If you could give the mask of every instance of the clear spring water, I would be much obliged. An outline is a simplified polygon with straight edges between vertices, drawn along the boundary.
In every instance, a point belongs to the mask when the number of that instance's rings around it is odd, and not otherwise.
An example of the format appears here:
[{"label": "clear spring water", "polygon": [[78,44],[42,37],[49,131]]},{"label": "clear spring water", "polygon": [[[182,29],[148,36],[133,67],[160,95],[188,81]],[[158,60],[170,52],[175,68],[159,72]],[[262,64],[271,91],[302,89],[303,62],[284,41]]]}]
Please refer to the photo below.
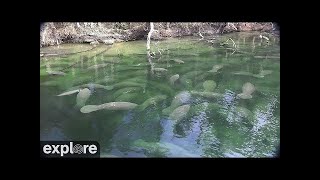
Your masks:
[{"label": "clear spring water", "polygon": [[[276,148],[280,142],[280,39],[269,35],[269,43],[260,38],[258,33],[251,33],[234,33],[216,37],[216,42],[223,42],[231,37],[238,49],[234,52],[232,40],[222,47],[219,43],[212,44],[201,42],[194,38],[176,38],[158,42],[152,40],[151,49],[155,54],[151,59],[147,57],[146,48],[146,40],[118,43],[111,46],[99,45],[93,49],[91,45],[83,44],[68,44],[52,47],[40,48],[41,53],[62,54],[58,56],[40,57],[40,140],[94,140],[100,142],[101,152],[101,157],[266,157],[273,156]],[[89,87],[91,93],[84,105],[98,105],[110,102],[129,102],[138,104],[139,108],[149,98],[165,95],[165,99],[151,101],[145,109],[119,110],[109,110],[103,109],[89,113],[82,113],[76,103],[77,93],[64,96],[56,96],[66,91],[76,89],[80,85],[92,83],[113,87],[108,89]],[[185,105],[191,108],[183,112],[172,114],[174,108],[166,114],[162,111],[170,106],[175,96],[182,92],[182,101],[177,107]],[[242,92],[242,86],[249,81],[255,88],[251,99],[241,99],[236,95]],[[220,93],[220,97],[210,97],[198,95],[205,91]],[[217,86],[208,90],[203,85],[205,81],[210,82],[214,81]],[[46,71],[61,71],[66,75],[49,75]],[[216,72],[208,72],[216,65],[223,66]],[[179,78],[175,81],[170,81],[170,77],[179,73]],[[262,76],[258,75],[264,70],[272,73]],[[104,67],[94,66],[105,63]],[[164,67],[167,71],[156,70]]]}]

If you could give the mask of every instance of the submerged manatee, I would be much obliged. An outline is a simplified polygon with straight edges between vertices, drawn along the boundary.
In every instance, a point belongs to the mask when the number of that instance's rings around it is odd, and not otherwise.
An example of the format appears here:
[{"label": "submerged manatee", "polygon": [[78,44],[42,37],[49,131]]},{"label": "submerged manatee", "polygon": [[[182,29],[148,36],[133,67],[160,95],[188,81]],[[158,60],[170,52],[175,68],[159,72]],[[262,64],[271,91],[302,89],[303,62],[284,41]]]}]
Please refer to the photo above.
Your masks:
[{"label": "submerged manatee", "polygon": [[211,92],[215,90],[213,89],[215,89],[217,85],[216,85],[215,81],[211,80],[208,80],[204,82],[203,84],[204,90],[207,92]]},{"label": "submerged manatee", "polygon": [[87,68],[88,69],[90,70],[95,69],[106,67],[108,64],[97,64],[99,65],[94,65]]},{"label": "submerged manatee", "polygon": [[172,143],[166,142],[148,142],[141,139],[137,139],[139,140],[134,141],[131,148],[134,150],[141,150],[145,151],[146,155],[154,156],[159,157],[169,157],[167,156],[174,157],[201,157],[198,155],[194,154],[183,148],[179,146]]},{"label": "submerged manatee", "polygon": [[159,92],[167,94],[169,96],[173,96],[175,92],[170,86],[165,83],[161,83],[150,81],[148,82],[148,86],[152,88],[153,89],[154,89]]},{"label": "submerged manatee", "polygon": [[158,95],[156,96],[155,96],[146,100],[143,104],[139,105],[137,108],[138,111],[142,111],[148,107],[152,105],[158,105],[156,104],[166,99],[169,96],[163,95]]},{"label": "submerged manatee", "polygon": [[179,79],[179,74],[176,74],[170,77],[170,84],[173,85],[174,85],[175,81]]},{"label": "submerged manatee", "polygon": [[124,102],[133,101],[135,98],[136,100],[138,96],[139,98],[139,93],[127,93],[123,94],[117,97],[115,100],[119,102]]},{"label": "submerged manatee", "polygon": [[273,71],[271,70],[263,70],[261,71],[260,71],[259,75],[263,76],[271,74]]},{"label": "submerged manatee", "polygon": [[156,142],[147,142],[141,139],[137,139],[139,140],[134,141],[131,148],[133,148],[133,150],[144,150],[147,155],[158,156],[165,157],[166,155],[169,151],[169,149],[165,147],[162,147],[160,143]]},{"label": "submerged manatee", "polygon": [[251,76],[253,76],[253,73],[242,71],[238,71],[240,72],[235,72],[231,74],[238,75]]},{"label": "submerged manatee", "polygon": [[81,107],[85,105],[86,101],[87,101],[91,94],[91,91],[87,88],[81,90],[80,91],[77,96],[76,101],[76,105],[77,107]]},{"label": "submerged manatee", "polygon": [[271,70],[262,70],[259,74],[255,74],[248,72],[241,71],[237,72],[235,72],[232,74],[238,75],[249,76],[257,78],[263,78],[267,75],[271,74],[273,71]]},{"label": "submerged manatee", "polygon": [[66,75],[66,73],[59,71],[45,71],[50,75]]},{"label": "submerged manatee", "polygon": [[190,94],[196,96],[200,96],[205,98],[214,99],[219,98],[223,98],[223,94],[219,93],[209,92],[203,92],[195,91],[191,91]]},{"label": "submerged manatee", "polygon": [[236,106],[235,111],[237,115],[248,120],[252,123],[254,119],[254,115],[249,109],[242,107],[237,107]]},{"label": "submerged manatee", "polygon": [[184,87],[188,89],[192,88],[192,81],[193,80],[189,79],[182,77],[183,78],[179,78],[181,79],[179,80]]},{"label": "submerged manatee", "polygon": [[169,71],[167,69],[163,68],[153,68],[154,71],[159,72],[164,72]]},{"label": "submerged manatee", "polygon": [[80,89],[75,89],[77,90],[73,90],[62,93],[56,96],[61,96],[70,95],[75,93],[79,93],[80,91]]},{"label": "submerged manatee", "polygon": [[201,157],[200,155],[194,154],[183,148],[174,144],[166,142],[161,142],[160,145],[162,147],[169,149],[168,155],[166,156],[177,157]]},{"label": "submerged manatee", "polygon": [[111,95],[115,98],[116,98],[120,96],[121,95],[128,93],[137,92],[141,91],[141,87],[125,87],[127,88],[123,88],[118,90]]},{"label": "submerged manatee", "polygon": [[139,83],[127,81],[125,81],[123,82],[117,83],[111,86],[115,87],[113,88],[116,89],[126,87],[139,87],[143,88],[145,87],[145,83]]},{"label": "submerged manatee", "polygon": [[242,87],[242,93],[238,94],[237,96],[242,99],[250,99],[252,98],[252,94],[255,90],[255,89],[254,85],[249,82],[245,83]]},{"label": "submerged manatee", "polygon": [[174,97],[172,101],[170,106],[166,108],[162,111],[164,115],[169,115],[173,110],[182,105],[190,102],[191,98],[191,94],[187,91],[183,91],[181,92]]},{"label": "submerged manatee", "polygon": [[219,71],[217,70],[221,70],[219,69],[223,68],[224,65],[214,65],[212,69],[209,71],[207,72],[212,72],[215,73]]},{"label": "submerged manatee", "polygon": [[185,62],[179,59],[173,59],[173,61],[177,63],[182,64]]},{"label": "submerged manatee", "polygon": [[111,86],[106,86],[98,84],[92,83],[87,83],[89,84],[85,84],[73,87],[69,89],[70,91],[83,88],[88,88],[92,90],[93,89],[100,89],[111,90],[115,87]]},{"label": "submerged manatee", "polygon": [[180,106],[173,111],[169,116],[169,118],[178,122],[187,116],[188,113],[190,109],[190,105],[182,105],[184,106]]},{"label": "submerged manatee", "polygon": [[129,110],[134,109],[137,105],[137,104],[129,102],[111,102],[107,103],[99,105],[88,105],[84,106],[79,110],[83,113],[89,113],[95,111],[104,109],[107,110]]}]

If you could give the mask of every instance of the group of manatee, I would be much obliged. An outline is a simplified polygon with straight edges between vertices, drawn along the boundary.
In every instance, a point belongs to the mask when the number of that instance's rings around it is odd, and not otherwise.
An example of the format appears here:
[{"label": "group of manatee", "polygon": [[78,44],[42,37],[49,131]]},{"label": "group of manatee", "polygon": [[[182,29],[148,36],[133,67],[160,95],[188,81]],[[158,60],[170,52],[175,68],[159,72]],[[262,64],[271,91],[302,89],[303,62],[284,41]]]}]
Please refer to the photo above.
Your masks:
[{"label": "group of manatee", "polygon": [[[146,100],[140,105],[134,103],[122,101],[125,99],[125,94],[130,93],[139,92],[144,86],[138,82],[132,81],[130,82],[120,82],[115,84],[111,86],[108,86],[92,83],[80,85],[69,89],[69,90],[56,96],[62,96],[69,95],[77,93],[76,106],[79,107],[82,113],[89,113],[100,110],[130,110],[135,109],[138,111],[142,111],[151,105],[155,105],[160,102],[168,98],[168,96],[161,94],[150,98]],[[190,102],[192,96],[198,97],[197,96],[209,99],[213,99],[222,98],[223,94],[215,92],[214,91],[217,86],[216,82],[212,80],[207,80],[202,83],[204,91],[197,91],[193,90],[189,91],[182,91],[175,95],[172,100],[171,104],[166,108],[162,110],[163,114],[169,116],[169,118],[178,121],[184,118],[190,109]],[[122,100],[121,101],[109,102],[103,104],[97,105],[86,105],[87,101],[92,94],[94,89],[100,89],[111,90],[115,88],[121,88],[113,94],[117,94],[117,97],[124,97],[122,98],[117,98]],[[254,85],[247,81],[242,88],[242,92],[236,96],[242,99],[252,99],[252,94],[255,90]],[[175,74],[170,77],[169,80],[170,85],[174,86],[175,82],[180,78],[180,74]],[[211,70],[206,72],[216,73],[225,66],[224,65],[214,65]],[[195,71],[185,75],[182,77],[187,79],[191,76],[195,76],[201,73],[201,71]],[[88,69],[104,67],[108,64],[102,64],[89,67]],[[267,70],[260,73],[259,76],[264,76],[271,73],[272,71]],[[154,68],[154,70],[160,72],[165,72],[169,70],[163,68]],[[62,73],[56,72],[50,72],[51,74],[55,74],[62,75]],[[252,75],[248,73],[234,73],[236,74],[247,75]],[[181,60],[174,60],[175,62],[180,63],[185,63]],[[168,90],[166,91],[172,94],[172,91]],[[184,83],[188,83],[186,80]]]},{"label": "group of manatee", "polygon": [[[129,110],[142,111],[151,106],[155,106],[170,97],[173,97],[169,106],[162,110],[162,114],[178,123],[178,122],[187,117],[187,115],[195,112],[189,112],[192,108],[192,110],[209,106],[209,108],[220,108],[221,106],[216,103],[208,103],[210,104],[203,103],[192,105],[192,99],[200,97],[209,100],[223,99],[224,95],[215,91],[217,84],[214,80],[207,80],[199,84],[202,90],[186,90],[175,93],[172,88],[157,83],[149,82],[152,87],[163,93],[149,98],[139,105],[131,102],[133,95],[139,98],[139,94],[145,87],[146,82],[138,78],[134,77],[129,81],[119,82],[109,86],[102,85],[93,83],[85,84],[73,87],[57,96],[62,96],[71,95],[77,93],[76,101],[76,105],[80,110],[81,113],[89,113],[102,110]],[[192,71],[187,73],[182,76],[175,74],[168,78],[169,83],[172,87],[178,81],[186,87],[191,87],[192,81],[189,79],[201,76],[202,80],[207,77],[212,73],[218,73],[225,65],[218,64],[213,66],[211,70],[205,72],[201,71]],[[119,89],[112,94],[116,98],[111,102],[107,102],[102,104],[90,105],[86,104],[87,101],[92,94],[94,89],[103,89],[107,91]],[[252,99],[252,95],[255,90],[255,86],[249,82],[245,82],[242,87],[242,91],[235,96],[241,99]],[[269,70],[265,70],[257,74],[242,72],[237,72],[232,74],[239,75],[246,75],[261,78],[273,72]],[[237,110],[238,114],[245,117],[250,113],[244,108],[239,107]],[[88,69],[94,69],[107,66],[107,64],[101,64],[89,67]],[[168,70],[164,68],[154,68],[154,72],[167,72]],[[181,60],[176,59],[172,61],[181,64],[185,63]],[[56,72],[50,72],[51,74],[58,75],[63,75],[62,73]]]}]

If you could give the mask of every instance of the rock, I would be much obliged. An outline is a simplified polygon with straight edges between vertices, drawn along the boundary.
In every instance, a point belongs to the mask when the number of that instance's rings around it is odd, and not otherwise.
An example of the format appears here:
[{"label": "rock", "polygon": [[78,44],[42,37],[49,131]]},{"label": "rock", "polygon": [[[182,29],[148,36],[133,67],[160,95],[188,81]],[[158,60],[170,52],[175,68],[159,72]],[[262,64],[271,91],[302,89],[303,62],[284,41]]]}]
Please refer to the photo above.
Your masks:
[{"label": "rock", "polygon": [[107,40],[102,40],[104,44],[109,45],[115,44],[114,43],[114,39],[105,39]]},{"label": "rock", "polygon": [[98,45],[100,43],[97,41],[93,41],[89,43],[92,45]]}]

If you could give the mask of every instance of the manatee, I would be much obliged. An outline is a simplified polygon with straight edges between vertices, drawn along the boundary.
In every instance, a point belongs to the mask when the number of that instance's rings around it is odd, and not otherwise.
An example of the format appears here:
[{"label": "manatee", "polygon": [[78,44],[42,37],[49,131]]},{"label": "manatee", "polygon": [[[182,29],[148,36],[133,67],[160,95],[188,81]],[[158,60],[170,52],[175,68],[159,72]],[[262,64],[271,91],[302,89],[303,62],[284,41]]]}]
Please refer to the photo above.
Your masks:
[{"label": "manatee", "polygon": [[188,105],[184,105],[180,106],[173,111],[169,116],[169,118],[178,122],[179,121],[186,117],[186,116],[190,109],[190,105],[186,104]]},{"label": "manatee", "polygon": [[223,68],[224,65],[214,65],[212,69],[209,71],[207,72],[213,72],[214,73],[219,71],[217,70],[221,70],[219,69]]},{"label": "manatee", "polygon": [[196,70],[198,71],[192,71],[187,73],[182,76],[182,77],[187,79],[191,79],[197,76],[198,76],[204,72],[202,71]]},{"label": "manatee", "polygon": [[47,81],[39,84],[42,86],[57,86],[61,85],[61,82],[57,81]]},{"label": "manatee", "polygon": [[249,76],[253,76],[254,74],[249,72],[239,71],[240,72],[235,72],[231,74],[240,75]]},{"label": "manatee", "polygon": [[163,114],[168,115],[175,109],[180,106],[184,104],[189,103],[189,102],[191,98],[191,94],[187,91],[183,91],[181,92],[174,97],[172,101],[170,106],[162,110]]},{"label": "manatee", "polygon": [[184,87],[187,88],[192,88],[192,80],[190,79],[188,79],[184,77],[181,77],[183,78],[179,78],[181,79],[179,80]]},{"label": "manatee", "polygon": [[94,82],[98,84],[101,83],[112,83],[116,80],[112,78],[102,78],[104,79],[100,79]]},{"label": "manatee", "polygon": [[168,96],[166,95],[158,95],[156,96],[155,96],[146,100],[146,101],[137,107],[138,112],[139,111],[142,111],[148,107],[152,105],[157,105],[157,103],[158,103],[166,99],[167,99]]},{"label": "manatee", "polygon": [[167,94],[169,96],[173,96],[175,92],[174,91],[170,86],[164,83],[161,83],[150,81],[148,82],[148,86],[152,88],[157,90],[159,92]]},{"label": "manatee", "polygon": [[173,61],[177,63],[182,64],[185,62],[179,59],[173,59]]},{"label": "manatee", "polygon": [[88,69],[90,70],[95,69],[106,67],[108,64],[97,64],[99,65],[94,65],[87,68]]},{"label": "manatee", "polygon": [[200,155],[194,154],[183,148],[174,144],[166,142],[161,142],[160,144],[160,148],[161,147],[168,149],[169,149],[169,152],[167,152],[167,156],[176,157],[201,157]]},{"label": "manatee", "polygon": [[202,112],[205,112],[209,103],[207,102],[203,102],[205,103],[201,103],[196,105],[191,106],[189,111],[188,113],[188,117],[192,117],[196,115],[198,115]]},{"label": "manatee", "polygon": [[239,98],[244,99],[251,99],[252,97],[252,95],[243,93],[241,93],[237,95]]},{"label": "manatee", "polygon": [[77,107],[81,107],[85,105],[86,101],[87,101],[91,94],[91,91],[87,88],[80,90],[78,94],[77,93],[76,104]]},{"label": "manatee", "polygon": [[251,99],[252,97],[252,95],[251,95],[255,90],[255,89],[254,85],[248,82],[246,83],[242,86],[242,93],[238,94],[237,96],[242,99]]},{"label": "manatee", "polygon": [[84,87],[98,89],[112,90],[113,88],[113,86],[106,86],[98,84],[92,83],[88,83],[90,84],[85,84],[80,86],[80,87]]},{"label": "manatee", "polygon": [[116,98],[120,96],[121,95],[128,93],[136,92],[141,90],[141,87],[125,87],[127,88],[123,88],[118,90],[111,95],[115,98]]},{"label": "manatee", "polygon": [[154,71],[158,72],[162,72],[169,71],[167,69],[163,68],[153,68]]},{"label": "manatee", "polygon": [[263,76],[271,74],[273,71],[271,70],[263,70],[261,71],[260,71],[259,75]]},{"label": "manatee", "polygon": [[236,114],[241,117],[244,118],[245,118],[251,121],[253,120],[254,115],[251,111],[246,108],[242,107],[236,107],[235,110]]},{"label": "manatee", "polygon": [[139,93],[127,93],[123,94],[119,96],[115,99],[117,102],[126,102],[131,101],[135,99],[139,96]]},{"label": "manatee", "polygon": [[125,81],[129,82],[142,83],[146,83],[147,81],[146,76],[135,76],[137,77],[126,79]]},{"label": "manatee", "polygon": [[50,75],[66,75],[66,73],[59,71],[45,71]]},{"label": "manatee", "polygon": [[145,84],[143,83],[139,83],[126,81],[122,81],[124,82],[117,83],[113,85],[114,89],[116,89],[126,87],[139,87],[144,88],[145,86]]},{"label": "manatee", "polygon": [[115,59],[105,59],[101,61],[108,63],[115,64],[121,63],[120,62],[120,61]]},{"label": "manatee", "polygon": [[83,113],[89,113],[95,111],[104,109],[107,110],[129,110],[133,109],[137,106],[138,106],[137,104],[129,102],[110,102],[108,103],[107,103],[99,105],[88,105],[84,106],[79,110]]},{"label": "manatee", "polygon": [[98,84],[92,83],[87,83],[89,84],[85,84],[77,86],[70,88],[70,90],[73,90],[81,88],[97,89],[100,89],[111,90],[115,87],[111,86],[106,86]]},{"label": "manatee", "polygon": [[170,84],[173,85],[174,85],[175,81],[179,79],[179,74],[176,74],[170,77]]},{"label": "manatee", "polygon": [[133,65],[135,67],[148,66],[150,64],[148,63],[141,63]]},{"label": "manatee", "polygon": [[76,90],[69,91],[62,93],[56,96],[62,96],[69,95],[80,92],[80,89],[76,89]]},{"label": "manatee", "polygon": [[147,142],[141,139],[137,139],[139,140],[134,141],[132,145],[133,150],[134,149],[143,150],[147,153],[146,154],[158,156],[163,156],[164,158],[169,151],[169,149],[165,147],[161,146],[161,144],[157,142]]},{"label": "manatee", "polygon": [[209,76],[212,76],[212,74],[207,72],[205,72],[199,75],[194,77],[194,81],[197,82],[201,81],[205,79]]},{"label": "manatee", "polygon": [[204,82],[203,84],[204,90],[207,92],[211,92],[215,90],[213,89],[215,89],[217,85],[216,85],[215,81],[211,80],[208,80]]},{"label": "manatee", "polygon": [[194,91],[190,91],[191,96],[192,95],[199,96],[206,98],[214,99],[218,98],[222,98],[223,96],[224,95],[220,93],[208,92],[204,92]]},{"label": "manatee", "polygon": [[268,75],[272,73],[274,71],[270,70],[262,70],[259,74],[255,74],[248,72],[241,71],[237,72],[235,72],[232,74],[239,75],[249,76],[257,78],[262,78],[266,75]]}]

